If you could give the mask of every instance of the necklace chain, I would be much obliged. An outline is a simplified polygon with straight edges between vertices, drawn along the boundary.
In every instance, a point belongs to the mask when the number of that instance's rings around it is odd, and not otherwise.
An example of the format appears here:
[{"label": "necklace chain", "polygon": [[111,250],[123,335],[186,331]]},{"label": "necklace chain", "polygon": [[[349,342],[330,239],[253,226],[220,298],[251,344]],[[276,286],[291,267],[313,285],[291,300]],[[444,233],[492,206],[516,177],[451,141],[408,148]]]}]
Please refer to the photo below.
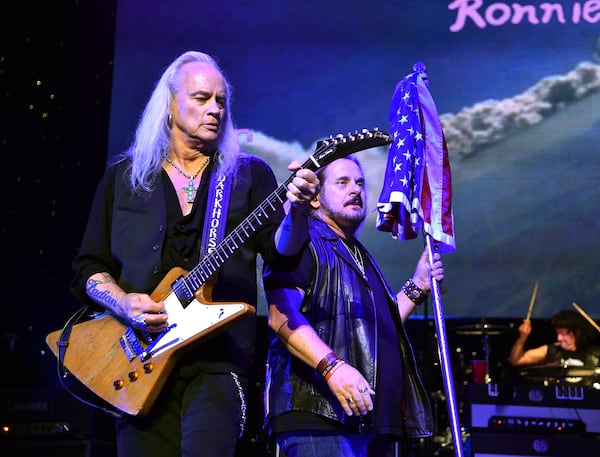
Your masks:
[{"label": "necklace chain", "polygon": [[343,238],[342,242],[346,249],[353,259],[356,265],[363,274],[365,274],[364,263],[359,247],[354,243],[351,249],[349,245]]},{"label": "necklace chain", "polygon": [[194,202],[196,193],[198,189],[194,184],[194,180],[199,174],[209,163],[210,157],[206,157],[206,158],[202,163],[197,171],[192,175],[190,175],[182,169],[174,162],[167,156],[166,161],[170,164],[182,175],[189,180],[188,186],[182,187],[183,192],[187,193],[187,202],[190,204]]},{"label": "necklace chain", "polygon": [[174,167],[179,173],[185,177],[190,180],[194,180],[198,175],[207,165],[210,159],[210,157],[206,157],[204,161],[202,163],[197,171],[192,175],[189,174],[181,168],[174,162],[169,158],[167,156],[166,161]]}]

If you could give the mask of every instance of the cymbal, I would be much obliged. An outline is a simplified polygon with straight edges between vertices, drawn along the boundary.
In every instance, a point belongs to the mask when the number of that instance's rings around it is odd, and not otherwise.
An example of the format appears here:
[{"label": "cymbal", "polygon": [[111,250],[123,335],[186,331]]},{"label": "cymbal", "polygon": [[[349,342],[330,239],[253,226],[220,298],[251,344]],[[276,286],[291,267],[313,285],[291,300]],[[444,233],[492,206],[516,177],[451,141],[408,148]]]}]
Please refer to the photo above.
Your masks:
[{"label": "cymbal", "polygon": [[497,325],[486,323],[479,323],[472,325],[467,325],[456,327],[453,329],[457,334],[462,335],[474,335],[472,336],[487,335],[489,336],[494,335],[498,335],[510,331],[511,327],[503,325]]},{"label": "cymbal", "polygon": [[557,379],[569,377],[589,377],[591,376],[600,375],[600,368],[581,366],[541,365],[525,367],[518,370],[522,376],[529,378],[542,379]]},{"label": "cymbal", "polygon": [[565,367],[566,372],[566,376],[573,377],[586,377],[591,376],[600,375],[600,368],[587,367],[581,366],[583,367],[572,366],[574,367]]}]

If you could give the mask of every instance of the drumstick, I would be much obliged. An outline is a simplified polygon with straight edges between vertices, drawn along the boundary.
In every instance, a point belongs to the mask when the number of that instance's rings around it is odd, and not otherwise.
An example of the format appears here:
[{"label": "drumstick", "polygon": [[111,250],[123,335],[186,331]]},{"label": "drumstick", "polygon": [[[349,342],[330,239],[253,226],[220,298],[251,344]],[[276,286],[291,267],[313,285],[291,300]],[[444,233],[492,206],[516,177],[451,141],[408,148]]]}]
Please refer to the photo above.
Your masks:
[{"label": "drumstick", "polygon": [[572,304],[575,309],[599,332],[600,332],[600,326],[597,325],[595,321],[584,312],[582,308],[580,308],[574,301]]},{"label": "drumstick", "polygon": [[530,302],[528,310],[526,319],[530,319],[530,318],[534,304],[536,297],[539,283],[540,282],[536,281]]}]

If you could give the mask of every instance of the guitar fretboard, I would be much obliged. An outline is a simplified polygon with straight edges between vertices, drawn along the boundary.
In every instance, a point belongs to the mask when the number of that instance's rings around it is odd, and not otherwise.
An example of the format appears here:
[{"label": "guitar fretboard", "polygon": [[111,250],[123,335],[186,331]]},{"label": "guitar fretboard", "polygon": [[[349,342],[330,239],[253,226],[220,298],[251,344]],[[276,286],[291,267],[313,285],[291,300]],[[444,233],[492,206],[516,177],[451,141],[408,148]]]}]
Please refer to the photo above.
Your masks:
[{"label": "guitar fretboard", "polygon": [[[173,290],[184,306],[193,300],[194,295],[237,249],[241,246],[278,210],[282,207],[286,200],[285,196],[289,183],[293,180],[294,174],[292,174],[275,190],[211,251],[208,255],[201,259],[200,263],[185,276],[176,281],[173,285]],[[315,171],[337,159],[358,151],[388,144],[393,140],[388,134],[377,129],[365,130],[333,137],[317,142],[315,153],[302,164],[302,168]]]}]

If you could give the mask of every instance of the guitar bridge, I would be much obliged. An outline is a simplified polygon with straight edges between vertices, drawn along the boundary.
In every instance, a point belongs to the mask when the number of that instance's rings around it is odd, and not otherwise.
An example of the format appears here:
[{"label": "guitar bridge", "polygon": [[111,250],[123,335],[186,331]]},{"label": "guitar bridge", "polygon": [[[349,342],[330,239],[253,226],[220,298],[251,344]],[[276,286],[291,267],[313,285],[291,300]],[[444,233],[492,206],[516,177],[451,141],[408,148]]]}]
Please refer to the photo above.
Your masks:
[{"label": "guitar bridge", "polygon": [[128,327],[123,336],[119,340],[122,348],[129,362],[140,356],[145,352],[135,332],[132,328]]}]

